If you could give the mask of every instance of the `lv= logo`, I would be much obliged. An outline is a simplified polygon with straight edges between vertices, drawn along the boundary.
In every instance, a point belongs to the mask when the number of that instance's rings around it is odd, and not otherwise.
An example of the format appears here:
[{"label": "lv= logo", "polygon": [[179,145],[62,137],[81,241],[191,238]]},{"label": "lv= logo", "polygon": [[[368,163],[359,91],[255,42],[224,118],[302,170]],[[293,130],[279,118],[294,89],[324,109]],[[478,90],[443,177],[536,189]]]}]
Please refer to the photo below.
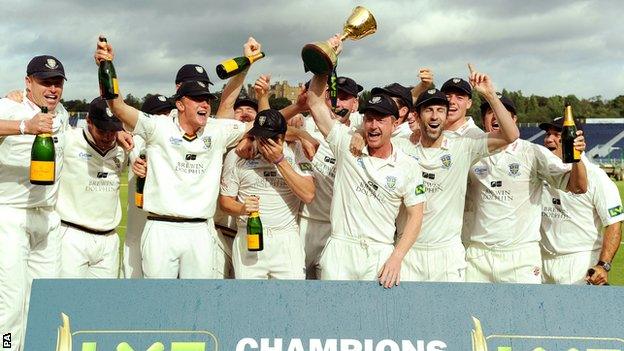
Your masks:
[{"label": "lv= logo", "polygon": [[[566,336],[539,336],[504,334],[497,334],[485,336],[480,320],[473,316],[474,329],[471,331],[472,347],[472,351],[562,351],[624,351],[624,339],[620,338],[588,337]],[[488,344],[493,347],[488,350]]]},{"label": "lv= logo", "polygon": [[[207,331],[165,330],[82,330],[71,332],[69,316],[61,312],[62,325],[58,327],[56,351],[96,351],[100,350],[137,351],[218,351],[218,341],[215,335]],[[146,339],[150,339],[148,348],[140,348],[136,346],[144,345]],[[74,341],[78,341],[77,345],[73,345]],[[79,347],[74,350],[74,346]]]}]

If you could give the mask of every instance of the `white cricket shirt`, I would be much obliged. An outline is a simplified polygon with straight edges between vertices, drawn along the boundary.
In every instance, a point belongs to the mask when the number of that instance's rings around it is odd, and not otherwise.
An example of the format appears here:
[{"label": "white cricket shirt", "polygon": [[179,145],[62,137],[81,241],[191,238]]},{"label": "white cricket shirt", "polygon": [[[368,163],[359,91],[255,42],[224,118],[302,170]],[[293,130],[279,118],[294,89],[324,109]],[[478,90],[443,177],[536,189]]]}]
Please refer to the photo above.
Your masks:
[{"label": "white cricket shirt", "polygon": [[624,220],[621,201],[617,187],[602,169],[589,162],[584,162],[589,182],[587,192],[583,194],[568,193],[545,184],[542,196],[542,219],[541,223],[542,245],[547,251],[556,254],[566,254],[601,249],[603,240],[602,228]]},{"label": "white cricket shirt", "polygon": [[[260,209],[259,213],[264,227],[278,229],[297,228],[297,217],[301,202],[288,185],[276,166],[272,163],[267,161],[259,154],[253,159],[242,159],[232,150],[227,155],[224,163],[220,194],[226,196],[235,196],[242,204],[247,196],[259,196]],[[305,156],[299,143],[284,144],[283,150],[284,158],[299,175],[312,177],[312,166]],[[237,222],[239,228],[246,227],[247,216],[239,216]]]},{"label": "white cricket shirt", "polygon": [[66,142],[64,156],[64,161],[57,204],[56,208],[62,220],[83,226],[91,229],[103,231],[115,229],[121,220],[122,213],[119,199],[120,177],[121,172],[126,162],[126,156],[122,147],[117,145],[103,153],[96,148],[92,137],[86,129],[70,129],[66,134]]},{"label": "white cricket shirt", "polygon": [[215,211],[224,153],[228,147],[234,146],[241,138],[245,132],[245,125],[239,121],[208,118],[206,126],[200,130],[192,140],[185,139],[183,130],[179,125],[177,110],[173,110],[168,117],[158,116],[149,117],[141,112],[134,132],[146,141],[146,156],[149,163],[144,191],[144,210],[161,215],[189,218],[213,218]]},{"label": "white cricket shirt", "polygon": [[345,236],[359,240],[363,239],[393,245],[396,227],[395,223],[401,204],[410,207],[425,201],[425,192],[420,168],[417,161],[394,146],[391,156],[386,159],[371,157],[368,153],[368,148],[364,149],[361,157],[356,157],[351,154],[349,147],[352,135],[349,128],[336,122],[326,139],[336,158],[336,173],[331,213],[332,235]]},{"label": "white cricket shirt", "polygon": [[469,174],[470,182],[467,194],[474,205],[474,226],[470,237],[471,241],[493,246],[508,246],[540,241],[540,235],[542,183],[546,181],[554,187],[565,190],[569,179],[568,169],[562,168],[559,159],[542,146],[519,139],[498,154],[482,159],[472,167]]},{"label": "white cricket shirt", "polygon": [[[56,202],[59,185],[61,171],[63,167],[63,157],[65,141],[65,133],[69,127],[68,123],[69,115],[63,106],[59,103],[53,112],[55,116],[53,120],[52,135],[54,140],[56,161],[55,168],[56,182],[52,185],[34,185],[30,183],[30,166],[31,150],[35,135],[20,135],[0,137],[0,204],[20,208],[28,208],[54,206]],[[24,95],[22,103],[18,103],[6,98],[0,99],[0,118],[7,120],[29,120],[42,110]]]},{"label": "white cricket shirt", "polygon": [[[415,145],[409,140],[397,140],[395,145],[417,160],[421,168],[427,199],[425,206],[422,228],[416,244],[426,246],[446,245],[455,242],[459,243],[461,239],[461,231],[463,222],[464,200],[466,193],[468,173],[472,165],[482,158],[488,156],[487,134],[483,134],[476,138],[468,137],[447,138],[443,135],[443,140],[440,148],[424,148],[420,143]],[[397,221],[398,235],[402,234],[406,219],[406,215],[403,212]]]}]

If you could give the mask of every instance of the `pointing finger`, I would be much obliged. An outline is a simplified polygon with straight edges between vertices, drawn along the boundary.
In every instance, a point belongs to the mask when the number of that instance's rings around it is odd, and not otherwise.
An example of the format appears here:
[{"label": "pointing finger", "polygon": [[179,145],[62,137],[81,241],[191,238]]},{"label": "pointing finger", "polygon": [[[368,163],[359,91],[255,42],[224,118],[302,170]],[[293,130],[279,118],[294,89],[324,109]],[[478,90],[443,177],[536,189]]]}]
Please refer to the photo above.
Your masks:
[{"label": "pointing finger", "polygon": [[474,65],[470,63],[468,63],[468,67],[470,74],[472,74],[477,70],[474,67]]}]

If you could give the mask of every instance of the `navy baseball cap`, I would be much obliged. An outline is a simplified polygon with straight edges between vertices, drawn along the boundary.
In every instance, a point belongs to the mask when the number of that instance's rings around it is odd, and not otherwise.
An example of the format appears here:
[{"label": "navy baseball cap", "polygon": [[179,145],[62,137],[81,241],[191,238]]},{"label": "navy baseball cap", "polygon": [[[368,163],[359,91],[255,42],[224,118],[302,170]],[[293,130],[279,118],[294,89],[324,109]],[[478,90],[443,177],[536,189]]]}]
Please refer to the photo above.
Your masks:
[{"label": "navy baseball cap", "polygon": [[336,82],[337,84],[337,90],[344,92],[352,96],[357,97],[359,93],[363,90],[363,87],[355,82],[354,80],[348,77],[340,76],[342,77],[338,77]]},{"label": "navy baseball cap", "polygon": [[426,107],[437,103],[446,106],[448,109],[449,105],[448,100],[443,92],[437,89],[430,89],[420,94],[414,106],[417,111],[422,107]]},{"label": "navy baseball cap", "polygon": [[371,111],[379,113],[383,115],[391,115],[395,118],[398,118],[399,112],[396,104],[392,98],[388,95],[384,94],[375,94],[366,102],[361,110],[362,115],[368,111]]},{"label": "navy baseball cap", "polygon": [[97,97],[90,102],[89,108],[88,117],[97,128],[104,131],[118,131],[123,130],[123,126],[121,121],[114,115],[107,105],[107,103],[101,97]]},{"label": "navy baseball cap", "polygon": [[174,96],[175,100],[178,100],[185,96],[188,97],[192,97],[205,96],[209,99],[212,100],[216,99],[216,96],[209,92],[208,85],[207,83],[200,81],[190,81],[186,82],[183,82],[178,89]]},{"label": "navy baseball cap", "polygon": [[208,84],[212,84],[209,78],[205,69],[201,65],[195,64],[184,64],[178,71],[176,76],[175,83],[178,84],[183,82],[194,81],[200,81],[204,82]]},{"label": "navy baseball cap", "polygon": [[246,97],[237,99],[234,105],[234,109],[236,109],[241,106],[248,106],[252,108],[257,112],[258,110],[258,104],[255,100]]},{"label": "navy baseball cap", "polygon": [[[558,117],[549,122],[544,122],[539,124],[539,128],[542,130],[547,131],[552,128],[560,132],[563,130],[563,117]],[[582,126],[583,126],[580,120],[576,119],[574,120],[577,130],[582,130]]]},{"label": "navy baseball cap", "polygon": [[61,77],[66,80],[64,68],[62,64],[59,60],[52,56],[48,55],[40,55],[42,56],[37,56],[31,59],[27,66],[27,76],[32,76],[44,79],[54,77]]},{"label": "navy baseball cap", "polygon": [[448,93],[454,91],[463,93],[471,97],[472,95],[472,88],[470,84],[465,80],[461,78],[456,77],[448,80],[443,84],[440,90],[445,93]]},{"label": "navy baseball cap", "polygon": [[259,112],[254,120],[253,127],[249,130],[248,134],[263,138],[273,138],[281,134],[285,134],[287,129],[287,123],[280,111],[273,109],[268,109]]},{"label": "navy baseball cap", "polygon": [[402,85],[398,83],[393,83],[382,88],[376,87],[371,90],[371,94],[376,95],[381,94],[385,94],[390,96],[399,98],[403,102],[406,107],[410,108],[413,104],[411,92],[411,89]]},{"label": "navy baseball cap", "polygon": [[151,95],[146,98],[141,107],[141,111],[146,113],[155,115],[158,114],[167,113],[172,110],[176,108],[174,103],[168,98],[164,96],[159,94],[154,94],[156,95]]},{"label": "navy baseball cap", "polygon": [[[508,111],[510,112],[514,115],[516,115],[516,107],[513,101],[509,98],[502,95],[501,93],[497,92],[496,94],[503,104]],[[480,105],[481,115],[484,117],[485,113],[490,106],[490,104],[486,101]]]}]

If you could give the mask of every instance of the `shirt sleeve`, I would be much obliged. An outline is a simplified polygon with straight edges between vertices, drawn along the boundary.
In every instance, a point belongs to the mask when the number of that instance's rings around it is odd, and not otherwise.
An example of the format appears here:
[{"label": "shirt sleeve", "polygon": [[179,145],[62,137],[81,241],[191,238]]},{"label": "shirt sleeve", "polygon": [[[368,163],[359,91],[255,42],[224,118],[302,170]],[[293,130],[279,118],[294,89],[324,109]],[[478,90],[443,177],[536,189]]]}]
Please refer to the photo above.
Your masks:
[{"label": "shirt sleeve", "polygon": [[596,193],[594,197],[594,205],[604,227],[624,220],[624,215],[620,196],[617,187],[605,173],[601,170],[599,174],[592,178],[589,182],[596,181]]},{"label": "shirt sleeve", "polygon": [[331,150],[337,158],[341,156],[345,152],[350,154],[349,147],[352,136],[350,129],[346,126],[338,122],[335,122],[332,128],[325,139],[328,143]]},{"label": "shirt sleeve", "polygon": [[224,136],[225,148],[230,148],[235,146],[242,138],[245,133],[246,127],[245,123],[243,123],[237,120],[229,119],[215,119],[220,125]]},{"label": "shirt sleeve", "polygon": [[156,129],[158,120],[164,118],[170,118],[168,117],[158,117],[156,118],[151,115],[146,114],[140,111],[139,110],[138,119],[136,125],[134,129],[134,134],[139,136],[147,142],[154,136]]},{"label": "shirt sleeve", "polygon": [[471,160],[471,165],[473,165],[480,160],[490,155],[488,148],[488,134],[483,134],[478,136],[472,137],[466,137],[467,142],[468,141]]},{"label": "shirt sleeve", "polygon": [[406,169],[410,169],[411,171],[410,177],[409,177],[404,190],[403,198],[403,202],[406,207],[409,207],[425,202],[426,198],[425,193],[425,188],[420,167],[416,161],[410,159],[410,163]]},{"label": "shirt sleeve", "polygon": [[134,146],[131,151],[130,151],[128,156],[129,156],[130,163],[134,163],[137,158],[142,154],[145,154],[145,141],[139,136],[134,134],[133,138]]},{"label": "shirt sleeve", "polygon": [[535,163],[537,174],[540,179],[545,181],[553,187],[562,191],[566,191],[569,179],[571,167],[563,163],[561,159],[544,147],[536,144],[531,144],[533,154],[535,158]]},{"label": "shirt sleeve", "polygon": [[295,164],[292,164],[293,169],[300,175],[305,176],[313,176],[313,167],[311,162],[306,158],[301,145],[298,141],[288,146],[293,150],[295,160]]},{"label": "shirt sleeve", "polygon": [[238,195],[240,184],[237,166],[237,162],[239,159],[235,152],[235,150],[231,150],[227,155],[224,161],[220,186],[220,194],[226,196],[232,196],[234,197]]}]

